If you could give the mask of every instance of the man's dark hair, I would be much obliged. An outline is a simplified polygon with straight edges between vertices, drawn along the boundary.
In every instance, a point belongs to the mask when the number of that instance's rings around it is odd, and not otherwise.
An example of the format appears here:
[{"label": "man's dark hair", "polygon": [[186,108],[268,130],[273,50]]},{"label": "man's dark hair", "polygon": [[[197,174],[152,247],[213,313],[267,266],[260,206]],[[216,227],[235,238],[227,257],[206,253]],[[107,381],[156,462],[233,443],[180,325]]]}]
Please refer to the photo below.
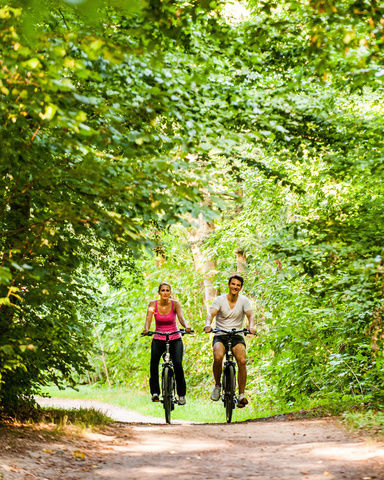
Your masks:
[{"label": "man's dark hair", "polygon": [[243,286],[244,280],[244,279],[241,275],[235,274],[230,277],[228,281],[228,285],[229,285],[232,279],[236,279],[240,281],[241,282],[241,286]]}]

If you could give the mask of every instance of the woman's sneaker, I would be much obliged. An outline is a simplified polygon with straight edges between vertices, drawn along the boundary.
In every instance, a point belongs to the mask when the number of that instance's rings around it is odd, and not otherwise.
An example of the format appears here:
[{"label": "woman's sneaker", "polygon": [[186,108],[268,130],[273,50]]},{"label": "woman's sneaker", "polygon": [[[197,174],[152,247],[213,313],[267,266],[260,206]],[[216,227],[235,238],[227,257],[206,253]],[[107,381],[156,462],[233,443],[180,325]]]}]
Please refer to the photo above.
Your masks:
[{"label": "woman's sneaker", "polygon": [[159,395],[155,393],[156,394],[152,394],[152,402],[159,402],[160,398],[159,400]]},{"label": "woman's sneaker", "polygon": [[238,398],[237,403],[238,408],[244,408],[248,403],[248,401],[244,394],[239,394]]},{"label": "woman's sneaker", "polygon": [[218,401],[220,398],[221,386],[216,384],[212,391],[210,398],[214,401]]},{"label": "woman's sneaker", "polygon": [[178,399],[178,404],[181,405],[185,405],[186,403],[186,401],[185,396],[179,396]]}]

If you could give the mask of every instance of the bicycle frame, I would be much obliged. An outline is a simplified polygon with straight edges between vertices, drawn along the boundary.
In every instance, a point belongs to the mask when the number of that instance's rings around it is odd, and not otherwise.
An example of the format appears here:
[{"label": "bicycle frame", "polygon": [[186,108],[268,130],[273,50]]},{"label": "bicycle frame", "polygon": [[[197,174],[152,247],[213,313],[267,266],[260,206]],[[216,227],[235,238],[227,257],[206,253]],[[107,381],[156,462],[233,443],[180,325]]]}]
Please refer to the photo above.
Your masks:
[{"label": "bicycle frame", "polygon": [[194,332],[187,332],[184,330],[179,330],[172,332],[166,332],[150,331],[145,335],[151,336],[158,334],[166,337],[165,351],[162,355],[163,361],[162,366],[161,399],[164,409],[166,423],[171,423],[171,412],[174,408],[174,404],[178,404],[175,392],[175,378],[173,362],[172,362],[170,354],[170,336],[179,333],[182,335]]},{"label": "bicycle frame", "polygon": [[226,417],[227,423],[230,423],[232,418],[232,412],[238,400],[238,398],[235,392],[236,386],[236,362],[234,361],[234,357],[232,349],[232,337],[236,334],[243,333],[248,334],[251,332],[247,329],[226,331],[219,329],[214,329],[212,333],[221,333],[228,336],[228,347],[225,352],[225,360],[222,375],[222,393],[221,398],[224,403],[226,411]]},{"label": "bicycle frame", "polygon": [[176,331],[178,332],[165,333],[163,334],[159,332],[150,332],[148,333],[158,334],[166,336],[166,349],[164,353],[163,352],[162,357],[165,363],[170,365],[173,369],[173,364],[170,355],[170,341],[169,339],[170,335],[174,334],[175,333],[180,333],[180,331]]}]

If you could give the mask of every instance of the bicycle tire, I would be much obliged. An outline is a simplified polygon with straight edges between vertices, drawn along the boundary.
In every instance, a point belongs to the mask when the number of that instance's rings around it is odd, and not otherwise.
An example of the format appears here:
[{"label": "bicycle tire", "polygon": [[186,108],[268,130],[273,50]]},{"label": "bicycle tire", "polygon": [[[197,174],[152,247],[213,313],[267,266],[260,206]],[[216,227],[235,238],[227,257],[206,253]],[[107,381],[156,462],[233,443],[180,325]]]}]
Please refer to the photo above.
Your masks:
[{"label": "bicycle tire", "polygon": [[228,365],[224,371],[225,379],[224,384],[225,382],[224,400],[224,404],[226,412],[226,419],[227,423],[231,423],[232,418],[232,414],[235,404],[234,400],[235,394],[235,370],[233,365]]},{"label": "bicycle tire", "polygon": [[166,423],[171,424],[171,413],[173,405],[173,384],[174,380],[172,368],[168,367],[164,367],[162,375],[163,399],[163,405],[165,413],[165,417]]}]

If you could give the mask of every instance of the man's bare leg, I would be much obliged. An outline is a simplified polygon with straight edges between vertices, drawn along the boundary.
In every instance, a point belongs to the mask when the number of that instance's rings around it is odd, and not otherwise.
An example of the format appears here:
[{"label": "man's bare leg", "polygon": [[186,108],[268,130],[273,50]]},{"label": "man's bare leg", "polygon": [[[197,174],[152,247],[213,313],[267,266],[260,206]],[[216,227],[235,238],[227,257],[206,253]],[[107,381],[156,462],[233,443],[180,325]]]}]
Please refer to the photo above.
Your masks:
[{"label": "man's bare leg", "polygon": [[213,373],[215,381],[216,386],[220,386],[221,382],[221,378],[223,361],[225,353],[225,349],[224,345],[220,342],[218,342],[213,345],[213,355],[214,359],[213,364]]},{"label": "man's bare leg", "polygon": [[[245,346],[241,343],[239,343],[232,349],[237,362],[238,368],[238,377],[239,395],[244,394],[246,383],[247,374],[246,367],[246,350]],[[245,398],[244,406],[248,402]]]}]

